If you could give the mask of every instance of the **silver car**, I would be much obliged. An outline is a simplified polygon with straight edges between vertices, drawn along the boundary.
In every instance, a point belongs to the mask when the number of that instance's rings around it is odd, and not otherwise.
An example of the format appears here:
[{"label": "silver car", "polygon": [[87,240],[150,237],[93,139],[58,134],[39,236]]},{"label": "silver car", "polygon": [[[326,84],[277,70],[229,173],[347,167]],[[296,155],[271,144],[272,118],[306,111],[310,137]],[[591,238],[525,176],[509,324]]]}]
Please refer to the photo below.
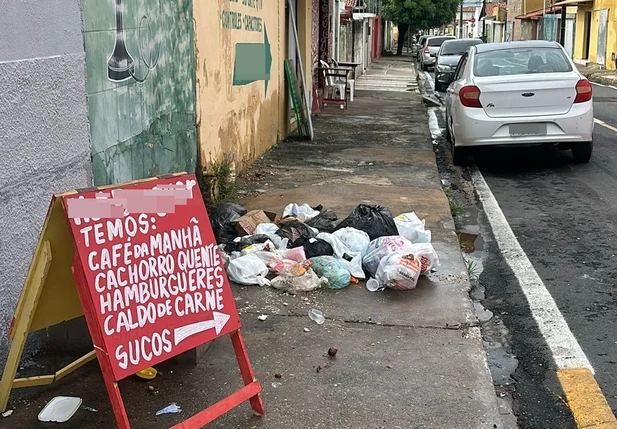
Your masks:
[{"label": "silver car", "polygon": [[527,146],[544,144],[555,145],[560,149],[571,149],[575,162],[588,163],[592,155],[594,121],[592,85],[578,70],[562,46],[555,42],[535,41],[478,44],[472,47],[462,56],[455,73],[446,83],[450,83],[445,97],[446,117],[446,136],[450,139],[454,164],[466,164],[469,148],[503,145]]},{"label": "silver car", "polygon": [[435,70],[435,91],[445,91],[447,87],[446,83],[455,70],[462,55],[472,46],[483,43],[482,39],[473,38],[468,39],[458,39],[445,41],[442,45],[436,57]]},{"label": "silver car", "polygon": [[425,39],[430,36],[423,35],[418,38],[418,40],[416,44],[415,42],[412,46],[412,57],[417,61],[419,61],[419,57],[420,51],[423,46],[424,46]]},{"label": "silver car", "polygon": [[437,54],[443,42],[457,38],[453,36],[432,36],[425,39],[423,46],[420,47],[419,58],[420,56],[420,65],[422,70],[425,71],[430,67],[434,67],[436,59]]}]

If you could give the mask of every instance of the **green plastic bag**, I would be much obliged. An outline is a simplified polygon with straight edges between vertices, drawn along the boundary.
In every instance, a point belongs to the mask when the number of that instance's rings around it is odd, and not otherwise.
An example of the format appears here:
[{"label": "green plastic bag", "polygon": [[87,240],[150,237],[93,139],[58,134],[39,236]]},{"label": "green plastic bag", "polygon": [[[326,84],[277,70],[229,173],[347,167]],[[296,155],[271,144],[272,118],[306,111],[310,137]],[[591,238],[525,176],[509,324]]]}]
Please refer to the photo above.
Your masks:
[{"label": "green plastic bag", "polygon": [[325,277],[328,281],[327,288],[336,289],[341,289],[346,287],[350,284],[351,276],[344,264],[338,259],[332,256],[318,256],[309,259],[312,268],[318,276]]}]

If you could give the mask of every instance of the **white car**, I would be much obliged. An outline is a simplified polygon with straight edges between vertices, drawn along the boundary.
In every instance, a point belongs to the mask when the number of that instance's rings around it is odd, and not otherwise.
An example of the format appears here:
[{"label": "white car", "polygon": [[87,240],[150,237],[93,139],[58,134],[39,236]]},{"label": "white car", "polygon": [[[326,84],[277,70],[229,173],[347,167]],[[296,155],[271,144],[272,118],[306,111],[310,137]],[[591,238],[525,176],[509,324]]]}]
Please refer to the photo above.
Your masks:
[{"label": "white car", "polygon": [[473,147],[505,145],[522,146],[544,144],[558,145],[560,149],[571,149],[574,160],[581,163],[589,162],[593,148],[592,137],[594,126],[592,87],[589,81],[579,72],[562,47],[555,42],[541,41],[512,42],[480,44],[472,47],[461,58],[455,72],[450,78],[445,100],[446,114],[446,134],[450,141],[454,164],[461,165],[466,163],[469,149]]}]

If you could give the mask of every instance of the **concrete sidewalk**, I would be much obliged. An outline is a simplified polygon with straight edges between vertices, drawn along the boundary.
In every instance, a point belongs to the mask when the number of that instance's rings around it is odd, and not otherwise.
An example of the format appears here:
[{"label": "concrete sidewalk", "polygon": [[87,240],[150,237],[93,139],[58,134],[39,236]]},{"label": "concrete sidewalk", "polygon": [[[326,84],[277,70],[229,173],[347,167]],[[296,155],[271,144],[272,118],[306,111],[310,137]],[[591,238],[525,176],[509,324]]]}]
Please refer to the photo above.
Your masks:
[{"label": "concrete sidewalk", "polygon": [[[468,294],[470,288],[446,197],[442,190],[420,94],[405,90],[416,78],[410,62],[404,58],[382,58],[359,80],[356,99],[345,112],[333,106],[315,119],[316,137],[314,142],[282,141],[240,177],[246,208],[280,212],[290,202],[318,204],[333,210],[343,219],[359,203],[382,204],[396,214],[412,211],[425,218],[442,266],[428,278],[422,278],[416,290],[405,292],[386,291],[369,293],[362,283],[339,291],[325,290],[290,297],[271,288],[232,286],[243,323],[243,333],[257,378],[262,382],[266,415],[254,418],[247,403],[209,425],[215,428],[368,428],[489,429],[503,428],[474,309]],[[147,383],[132,377],[120,383],[133,428],[165,428],[212,404],[242,385],[229,339],[223,338],[211,347],[206,358],[196,367],[167,363],[159,367],[165,374],[153,382],[160,395],[148,394]],[[116,427],[96,364],[92,364],[53,387],[21,393],[12,403],[16,409],[14,415],[0,422],[15,427],[44,427],[35,417],[46,401],[57,395],[72,395],[84,398],[84,406],[95,407],[98,413],[81,410],[62,428]],[[155,417],[155,412],[174,401],[183,407],[183,414]],[[306,315],[312,307],[323,311],[327,322],[318,326]],[[324,355],[331,346],[340,349],[334,359]],[[269,317],[263,323],[256,318],[263,313]],[[389,91],[364,90],[382,88]]]},{"label": "concrete sidewalk", "polygon": [[605,85],[617,85],[617,70],[611,70],[601,69],[599,65],[583,65],[577,64],[578,70],[588,79],[593,82]]}]

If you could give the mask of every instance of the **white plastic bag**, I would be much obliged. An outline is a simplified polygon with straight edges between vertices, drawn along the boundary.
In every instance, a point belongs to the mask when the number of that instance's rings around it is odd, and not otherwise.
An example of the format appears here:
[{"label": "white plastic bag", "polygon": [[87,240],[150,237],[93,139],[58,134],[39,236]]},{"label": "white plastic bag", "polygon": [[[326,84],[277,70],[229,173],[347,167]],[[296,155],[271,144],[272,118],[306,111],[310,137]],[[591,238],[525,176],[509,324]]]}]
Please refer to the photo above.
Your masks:
[{"label": "white plastic bag", "polygon": [[369,235],[365,232],[351,227],[348,227],[337,230],[332,234],[337,238],[353,252],[359,252],[363,257],[369,245],[370,241]]},{"label": "white plastic bag", "polygon": [[362,280],[366,278],[366,276],[362,266],[362,256],[360,253],[356,253],[354,257],[353,255],[351,262],[344,259],[342,261],[346,266],[352,276],[357,279]]},{"label": "white plastic bag", "polygon": [[402,236],[384,236],[371,241],[363,258],[363,264],[371,275],[375,275],[382,259],[389,254],[400,251],[405,251],[409,253],[413,251],[413,246],[411,242]]},{"label": "white plastic bag", "polygon": [[248,285],[255,285],[257,284],[261,286],[270,284],[269,280],[264,277],[268,274],[269,269],[260,257],[252,254],[249,254],[235,259],[231,260],[228,267],[227,272],[229,279],[239,284]]},{"label": "white plastic bag", "polygon": [[259,235],[263,234],[267,235],[276,233],[276,232],[279,228],[276,224],[272,223],[263,223],[256,226],[254,233],[255,235]]},{"label": "white plastic bag", "polygon": [[414,212],[402,214],[394,218],[399,234],[414,243],[431,243],[431,231],[426,229],[425,228],[425,221],[420,219]]},{"label": "white plastic bag", "polygon": [[421,261],[414,254],[406,251],[398,251],[385,256],[380,263],[375,278],[379,283],[379,286],[397,290],[411,290],[416,288],[418,280],[421,274]]},{"label": "white plastic bag", "polygon": [[417,243],[412,245],[414,255],[420,260],[421,264],[421,275],[428,274],[431,270],[436,268],[440,266],[438,255],[431,243]]},{"label": "white plastic bag", "polygon": [[335,256],[342,258],[346,254],[350,253],[350,249],[339,239],[335,235],[328,233],[319,233],[316,238],[321,239],[325,241],[331,245]]},{"label": "white plastic bag", "polygon": [[284,210],[283,214],[283,218],[285,217],[292,216],[301,221],[305,222],[317,216],[320,212],[313,209],[308,204],[304,204],[299,207],[296,203],[292,203],[287,206]]},{"label": "white plastic bag", "polygon": [[[329,243],[332,247],[334,251],[334,256],[340,259],[352,276],[358,279],[365,279],[365,275],[362,266],[362,256],[361,252],[350,250],[335,234],[321,233],[316,237]],[[368,246],[368,235],[362,231],[354,230],[366,235],[367,243]],[[351,258],[351,260],[347,260],[347,258]]]}]

